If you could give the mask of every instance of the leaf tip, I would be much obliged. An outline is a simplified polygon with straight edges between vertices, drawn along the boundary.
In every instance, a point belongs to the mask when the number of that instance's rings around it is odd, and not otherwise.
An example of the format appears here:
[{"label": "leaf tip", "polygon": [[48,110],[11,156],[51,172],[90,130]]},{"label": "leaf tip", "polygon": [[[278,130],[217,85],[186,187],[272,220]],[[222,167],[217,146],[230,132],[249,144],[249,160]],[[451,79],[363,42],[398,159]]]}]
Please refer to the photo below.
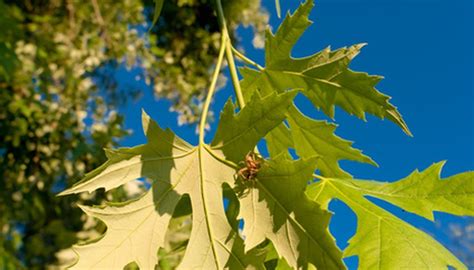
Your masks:
[{"label": "leaf tip", "polygon": [[364,158],[368,164],[375,166],[376,168],[380,168],[379,164],[374,160],[370,157],[368,156],[363,154]]},{"label": "leaf tip", "polygon": [[151,118],[143,108],[142,109],[142,114],[141,112],[142,120],[142,128],[145,135],[147,135]]},{"label": "leaf tip", "polygon": [[56,197],[60,197],[72,194],[73,192],[70,191],[70,189],[67,189],[63,191],[57,194],[56,193]]}]

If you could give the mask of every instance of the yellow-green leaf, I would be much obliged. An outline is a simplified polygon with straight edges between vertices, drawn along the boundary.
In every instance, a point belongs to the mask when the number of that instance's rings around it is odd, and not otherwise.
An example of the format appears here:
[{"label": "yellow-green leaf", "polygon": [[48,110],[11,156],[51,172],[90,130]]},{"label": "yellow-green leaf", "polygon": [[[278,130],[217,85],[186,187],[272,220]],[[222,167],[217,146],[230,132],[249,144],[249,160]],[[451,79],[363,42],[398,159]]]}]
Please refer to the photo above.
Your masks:
[{"label": "yellow-green leaf", "polygon": [[318,204],[307,199],[304,192],[307,183],[315,169],[315,158],[292,161],[280,156],[273,160],[266,161],[253,184],[251,188],[240,195],[239,199],[241,203],[241,216],[245,221],[243,233],[245,237],[246,249],[252,248],[268,238],[273,244],[277,253],[287,261],[289,265],[295,269],[306,267],[309,263],[314,265],[319,269],[344,269],[345,267],[341,259],[342,255],[328,231],[328,226],[330,215],[327,211],[322,210]]},{"label": "yellow-green leaf", "polygon": [[301,89],[303,94],[307,96],[317,108],[321,108],[329,117],[334,118],[334,106],[338,105],[347,112],[365,120],[365,114],[369,113],[381,118],[387,118],[399,125],[407,134],[412,135],[397,109],[389,101],[389,97],[375,89],[375,85],[381,80],[381,76],[371,76],[366,73],[356,72],[349,69],[350,62],[360,51],[364,44],[339,49],[335,51],[327,49],[308,57],[296,59],[291,57],[291,50],[305,30],[311,23],[307,18],[313,6],[313,0],[308,0],[292,15],[287,16],[275,35],[267,30],[265,50],[266,58],[266,66],[264,70],[258,71],[245,68],[241,70],[244,77],[242,84],[246,94],[251,95],[257,88],[264,94],[275,91],[281,92],[290,89]]},{"label": "yellow-green leaf", "polygon": [[267,96],[262,99],[257,91],[254,96],[246,105],[244,109],[238,115],[234,115],[235,108],[231,101],[227,102],[221,115],[219,124],[214,139],[211,144],[212,149],[221,150],[227,159],[237,163],[243,159],[247,153],[248,149],[252,149],[264,135],[282,122],[297,92],[292,91],[280,94],[273,93]]},{"label": "yellow-green leaf", "polygon": [[421,173],[416,172],[404,179],[394,183],[385,183],[361,180],[328,178],[324,178],[319,182],[312,184],[307,191],[308,197],[326,207],[332,199],[339,199],[348,205],[355,213],[358,219],[356,234],[350,239],[348,248],[343,252],[345,256],[359,256],[359,269],[446,269],[450,266],[460,269],[468,268],[444,247],[430,236],[369,201],[365,196],[373,196],[390,202],[407,210],[432,219],[432,211],[440,211],[460,215],[473,215],[472,199],[474,194],[474,176],[472,172],[457,175],[441,180],[439,175],[442,164],[438,163]]},{"label": "yellow-green leaf", "polygon": [[363,155],[361,151],[351,147],[352,143],[334,135],[336,126],[325,121],[317,121],[303,115],[295,106],[291,106],[288,116],[289,126],[291,130],[294,146],[299,156],[303,157],[318,156],[318,168],[323,176],[347,177],[351,176],[339,167],[338,161],[342,159],[368,163],[373,165],[377,165],[372,159],[367,156]]}]

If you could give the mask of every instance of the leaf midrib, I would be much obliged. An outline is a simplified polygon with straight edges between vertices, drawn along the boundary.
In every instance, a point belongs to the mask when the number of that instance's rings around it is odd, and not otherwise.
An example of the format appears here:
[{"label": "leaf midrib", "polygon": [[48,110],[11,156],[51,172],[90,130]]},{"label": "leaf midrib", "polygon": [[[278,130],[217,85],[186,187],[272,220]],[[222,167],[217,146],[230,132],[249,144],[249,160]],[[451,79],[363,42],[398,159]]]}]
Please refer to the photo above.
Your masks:
[{"label": "leaf midrib", "polygon": [[204,148],[204,146],[201,142],[197,147],[198,151],[198,160],[199,172],[200,178],[199,176],[200,184],[200,192],[203,208],[205,218],[206,222],[206,226],[210,240],[210,243],[213,254],[215,264],[217,268],[215,269],[221,269],[220,264],[215,246],[213,233],[210,224],[209,220],[209,216],[207,208],[207,202],[204,189],[204,170],[202,162],[203,160],[202,156],[202,152]]}]

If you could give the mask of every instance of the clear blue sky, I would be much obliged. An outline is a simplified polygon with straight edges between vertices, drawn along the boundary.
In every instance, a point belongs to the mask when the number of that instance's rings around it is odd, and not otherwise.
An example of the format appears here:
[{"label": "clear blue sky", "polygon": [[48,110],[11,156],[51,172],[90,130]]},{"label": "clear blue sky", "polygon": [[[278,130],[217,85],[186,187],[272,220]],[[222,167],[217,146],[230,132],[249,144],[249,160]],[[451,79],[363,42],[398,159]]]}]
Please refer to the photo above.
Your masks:
[{"label": "clear blue sky", "polygon": [[[337,131],[338,136],[355,141],[355,146],[363,150],[379,164],[380,168],[349,162],[341,162],[342,166],[356,177],[392,181],[406,176],[416,168],[423,169],[437,161],[448,160],[442,175],[446,176],[474,169],[474,97],[474,0],[316,0],[316,5],[310,17],[314,23],[300,41],[293,52],[293,56],[307,56],[330,45],[334,48],[365,42],[369,44],[351,65],[353,69],[386,76],[377,89],[393,97],[392,101],[400,110],[414,135],[414,138],[407,137],[395,124],[369,116],[367,123],[350,116],[339,109],[336,113],[336,121],[340,126]],[[125,147],[146,142],[141,132],[140,111],[143,107],[160,125],[172,128],[177,134],[193,143],[198,142],[194,127],[177,127],[176,114],[168,112],[169,104],[166,100],[155,101],[148,88],[144,94],[144,98],[122,110],[126,117],[126,127],[133,130],[134,134],[122,142]],[[449,243],[446,233],[447,223],[452,222],[466,223],[468,219],[442,214],[436,215],[440,226],[410,214],[403,213],[400,209],[386,204],[381,204],[394,213],[434,236],[445,244]],[[338,243],[342,248],[355,230],[355,217],[343,204],[335,202],[330,206],[335,213],[331,229],[338,239]],[[264,65],[264,50],[254,50],[251,44],[250,29],[241,29],[242,44],[249,56]],[[212,107],[217,112],[231,93],[230,80],[227,88],[219,92]],[[271,16],[272,29],[276,29],[280,22],[275,13],[273,0],[263,0]],[[297,100],[304,112],[320,118],[321,114],[302,98]],[[300,1],[282,1],[282,11],[294,10]],[[134,75],[123,72],[120,76],[132,80]],[[352,269],[356,265],[353,259],[347,262]]]}]

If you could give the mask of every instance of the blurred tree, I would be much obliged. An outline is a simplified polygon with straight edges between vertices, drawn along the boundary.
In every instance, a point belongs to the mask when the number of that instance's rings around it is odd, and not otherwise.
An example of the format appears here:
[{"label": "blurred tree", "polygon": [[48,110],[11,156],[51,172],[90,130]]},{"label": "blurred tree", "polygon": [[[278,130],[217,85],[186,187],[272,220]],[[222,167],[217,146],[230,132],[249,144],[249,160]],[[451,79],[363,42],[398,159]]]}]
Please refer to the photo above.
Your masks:
[{"label": "blurred tree", "polygon": [[[178,0],[166,1],[162,14],[156,26],[148,33],[153,10],[153,1],[41,0],[0,0],[0,89],[0,269],[40,269],[59,263],[56,254],[89,235],[105,230],[102,225],[86,218],[74,203],[79,199],[72,197],[57,199],[54,195],[65,186],[69,186],[85,173],[105,161],[103,147],[112,147],[125,133],[121,131],[122,118],[116,111],[121,104],[137,96],[137,90],[132,88],[122,89],[113,74],[120,67],[136,68],[143,73],[138,77],[152,85],[157,96],[170,98],[174,102],[173,109],[180,112],[180,123],[193,123],[199,113],[203,90],[208,85],[210,70],[214,63],[219,38],[217,20],[214,15],[211,0]],[[261,45],[261,33],[269,17],[260,9],[260,0],[229,1],[225,3],[233,33],[239,24],[251,25],[257,33],[254,45]],[[100,193],[80,197],[80,204],[98,204],[104,196],[119,201],[131,195],[138,185],[132,185],[109,195]]]},{"label": "blurred tree", "polygon": [[[210,83],[210,70],[217,56],[220,37],[220,32],[213,6],[210,0],[179,0],[175,1],[165,1],[162,13],[150,39],[152,45],[149,51],[161,60],[147,63],[143,63],[146,71],[150,72],[149,77],[156,78],[154,85],[154,90],[157,95],[165,96],[175,102],[172,109],[179,112],[179,123],[193,123],[197,121],[196,115],[199,115],[200,107],[205,94],[205,89]],[[263,34],[268,22],[268,15],[260,6],[260,0],[234,1],[223,1],[226,16],[230,27],[234,31],[240,24],[246,27],[252,26],[254,30],[254,46],[263,48],[264,40]],[[230,38],[236,39],[235,35]]]}]

